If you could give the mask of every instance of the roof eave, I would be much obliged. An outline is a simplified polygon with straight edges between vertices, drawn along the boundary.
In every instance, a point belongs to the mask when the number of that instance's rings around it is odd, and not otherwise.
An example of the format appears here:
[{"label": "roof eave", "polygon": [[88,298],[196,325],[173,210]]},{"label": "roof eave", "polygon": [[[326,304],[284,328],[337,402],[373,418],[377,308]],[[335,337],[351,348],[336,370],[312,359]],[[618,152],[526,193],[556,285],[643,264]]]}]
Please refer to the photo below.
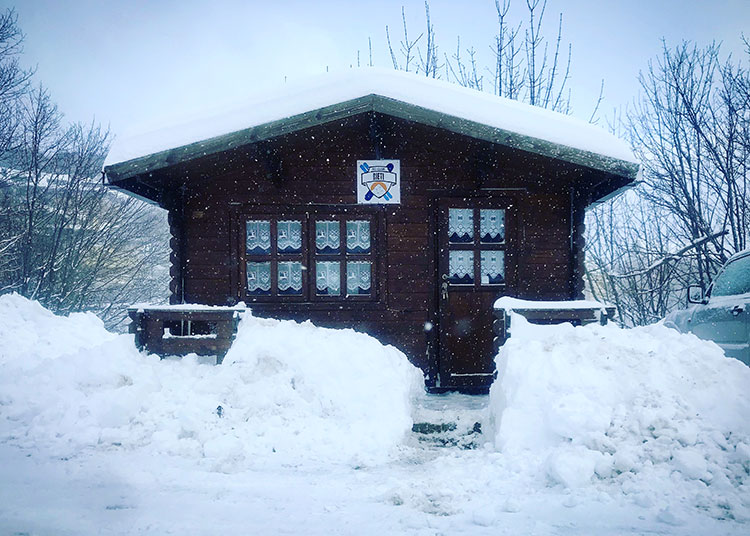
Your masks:
[{"label": "roof eave", "polygon": [[525,135],[454,116],[444,114],[425,108],[382,96],[374,95],[376,98],[374,111],[436,127],[490,142],[595,169],[615,174],[630,179],[635,179],[639,170],[639,164],[623,160]]},{"label": "roof eave", "polygon": [[183,162],[298,131],[307,128],[342,119],[367,112],[378,112],[510,147],[569,162],[635,180],[639,169],[639,164],[547,141],[446,114],[395,99],[375,94],[365,96],[208,139],[110,165],[104,168],[105,175],[111,184],[140,175],[152,172]]},{"label": "roof eave", "polygon": [[105,167],[104,172],[110,182],[116,182],[145,173],[150,173],[173,165],[279,136],[373,110],[373,94],[359,98],[237,131],[213,137],[205,140],[166,150],[114,164]]}]

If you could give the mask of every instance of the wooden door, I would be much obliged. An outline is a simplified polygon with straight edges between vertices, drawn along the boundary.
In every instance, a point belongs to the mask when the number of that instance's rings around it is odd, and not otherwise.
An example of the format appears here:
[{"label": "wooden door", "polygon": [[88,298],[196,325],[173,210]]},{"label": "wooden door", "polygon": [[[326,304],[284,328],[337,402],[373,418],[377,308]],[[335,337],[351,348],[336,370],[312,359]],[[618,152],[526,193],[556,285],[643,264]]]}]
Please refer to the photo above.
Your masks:
[{"label": "wooden door", "polygon": [[494,379],[493,330],[493,303],[499,296],[511,294],[515,281],[515,262],[513,253],[514,207],[508,199],[459,198],[441,200],[438,205],[438,225],[439,243],[437,285],[438,289],[439,347],[438,376],[440,388],[461,389],[468,391],[486,389]]}]

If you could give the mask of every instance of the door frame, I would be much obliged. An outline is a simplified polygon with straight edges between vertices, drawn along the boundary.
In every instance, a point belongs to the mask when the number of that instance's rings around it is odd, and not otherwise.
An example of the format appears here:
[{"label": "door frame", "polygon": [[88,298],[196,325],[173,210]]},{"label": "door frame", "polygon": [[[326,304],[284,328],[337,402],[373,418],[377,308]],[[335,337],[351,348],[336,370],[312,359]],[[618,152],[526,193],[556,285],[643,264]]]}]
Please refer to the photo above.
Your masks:
[{"label": "door frame", "polygon": [[[520,205],[526,189],[489,189],[483,190],[440,192],[432,192],[429,228],[433,241],[433,253],[430,260],[433,290],[429,314],[433,326],[428,341],[429,363],[428,377],[430,389],[434,391],[446,391],[455,390],[485,392],[488,386],[485,381],[469,382],[465,385],[455,385],[450,376],[450,358],[442,347],[440,334],[444,324],[441,308],[441,257],[448,257],[448,251],[440,251],[443,244],[441,232],[443,225],[447,225],[447,220],[443,224],[441,210],[453,201],[460,208],[502,208],[506,210],[505,219],[506,235],[505,258],[505,287],[498,287],[498,297],[502,295],[516,295],[518,287],[518,272],[522,234]],[[492,330],[491,322],[485,329]]]}]

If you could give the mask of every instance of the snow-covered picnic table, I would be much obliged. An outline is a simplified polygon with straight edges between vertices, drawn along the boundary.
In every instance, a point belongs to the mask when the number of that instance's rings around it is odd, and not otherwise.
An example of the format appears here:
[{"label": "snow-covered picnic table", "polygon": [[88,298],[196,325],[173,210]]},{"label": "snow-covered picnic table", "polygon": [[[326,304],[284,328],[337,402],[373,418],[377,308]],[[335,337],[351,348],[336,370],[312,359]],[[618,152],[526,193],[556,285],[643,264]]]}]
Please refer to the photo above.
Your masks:
[{"label": "snow-covered picnic table", "polygon": [[164,357],[170,355],[186,355],[190,353],[207,356],[215,354],[218,364],[234,342],[239,315],[246,310],[244,304],[233,306],[216,306],[192,304],[159,305],[137,304],[127,309],[131,322],[129,328],[130,332],[135,334],[135,341],[138,348]]},{"label": "snow-covered picnic table", "polygon": [[553,301],[538,301],[526,300],[505,296],[496,300],[494,304],[495,311],[508,313],[512,311],[521,314],[533,323],[547,323],[570,322],[579,325],[595,322],[605,325],[609,319],[614,317],[616,310],[614,306],[600,303],[595,301],[587,300]]},{"label": "snow-covered picnic table", "polygon": [[529,322],[537,324],[556,324],[566,322],[576,325],[584,325],[594,323],[606,325],[609,319],[614,318],[616,307],[589,300],[549,301],[540,301],[526,300],[505,296],[496,300],[493,306],[496,319],[493,325],[493,331],[497,337],[495,343],[496,348],[502,345],[509,336],[510,330],[510,314],[514,312],[519,314],[526,318]]}]

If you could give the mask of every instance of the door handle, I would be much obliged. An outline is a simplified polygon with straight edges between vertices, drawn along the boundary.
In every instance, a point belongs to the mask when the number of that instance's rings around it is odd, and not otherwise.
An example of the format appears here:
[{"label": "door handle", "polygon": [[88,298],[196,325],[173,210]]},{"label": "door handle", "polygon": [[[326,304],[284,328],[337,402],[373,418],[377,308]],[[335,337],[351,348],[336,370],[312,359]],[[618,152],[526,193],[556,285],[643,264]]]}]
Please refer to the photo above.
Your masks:
[{"label": "door handle", "polygon": [[443,300],[447,301],[448,299],[448,282],[446,281],[442,283],[441,288],[441,296]]},{"label": "door handle", "polygon": [[733,316],[737,316],[744,311],[744,307],[737,305],[736,305],[731,309],[729,311]]}]

